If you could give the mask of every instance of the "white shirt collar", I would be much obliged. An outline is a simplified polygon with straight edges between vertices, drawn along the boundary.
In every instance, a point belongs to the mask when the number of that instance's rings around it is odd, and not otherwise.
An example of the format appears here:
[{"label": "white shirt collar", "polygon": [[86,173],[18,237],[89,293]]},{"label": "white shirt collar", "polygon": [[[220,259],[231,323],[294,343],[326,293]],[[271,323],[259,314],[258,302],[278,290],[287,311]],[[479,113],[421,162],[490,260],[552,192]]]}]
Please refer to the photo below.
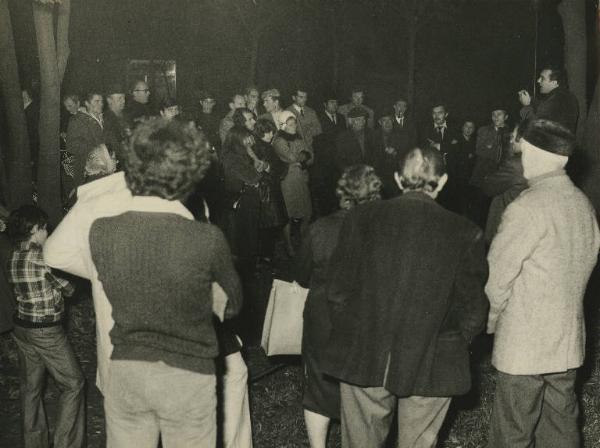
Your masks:
[{"label": "white shirt collar", "polygon": [[114,193],[120,192],[126,190],[128,191],[125,179],[124,172],[121,171],[82,185],[77,188],[77,195],[78,201],[86,201],[101,194]]},{"label": "white shirt collar", "polygon": [[156,196],[133,196],[129,211],[149,212],[154,213],[169,213],[178,215],[188,219],[193,220],[194,218],[191,212],[178,200],[172,200],[172,201],[160,198]]},{"label": "white shirt collar", "polygon": [[434,123],[434,128],[438,129],[436,128],[440,127],[439,128],[447,129],[447,122],[444,122],[442,125],[438,126],[438,125]]},{"label": "white shirt collar", "polygon": [[301,107],[294,103],[293,103],[292,107],[293,106],[299,113],[303,111],[304,109],[304,107]]}]

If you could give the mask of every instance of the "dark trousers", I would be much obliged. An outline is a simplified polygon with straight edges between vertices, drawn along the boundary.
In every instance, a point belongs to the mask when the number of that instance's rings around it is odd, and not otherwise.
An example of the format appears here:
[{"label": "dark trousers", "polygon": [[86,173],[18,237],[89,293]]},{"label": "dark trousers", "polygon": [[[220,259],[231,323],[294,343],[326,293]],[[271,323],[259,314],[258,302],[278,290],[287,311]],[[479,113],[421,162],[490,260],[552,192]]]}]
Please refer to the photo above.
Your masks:
[{"label": "dark trousers", "polygon": [[24,448],[49,448],[49,436],[43,400],[43,393],[46,368],[49,371],[61,393],[59,400],[54,438],[54,448],[82,448],[85,444],[85,420],[84,377],[70,344],[61,325],[47,328],[25,328],[14,326],[14,339],[18,347],[20,367],[20,386]]},{"label": "dark trousers", "polygon": [[492,412],[488,448],[578,448],[581,442],[578,426],[578,403],[575,391],[576,370],[570,370],[566,372],[541,375],[514,375],[498,372],[495,396]]}]

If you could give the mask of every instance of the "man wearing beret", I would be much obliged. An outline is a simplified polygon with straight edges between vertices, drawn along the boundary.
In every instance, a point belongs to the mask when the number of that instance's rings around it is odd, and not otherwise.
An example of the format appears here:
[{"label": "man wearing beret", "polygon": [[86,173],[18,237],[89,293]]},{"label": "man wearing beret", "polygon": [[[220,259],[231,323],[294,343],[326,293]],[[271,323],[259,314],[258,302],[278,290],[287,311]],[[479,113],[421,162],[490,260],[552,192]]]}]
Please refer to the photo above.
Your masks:
[{"label": "man wearing beret", "polygon": [[490,304],[488,333],[495,333],[492,364],[498,369],[488,448],[552,447],[575,448],[581,445],[578,427],[578,403],[575,391],[576,370],[583,364],[585,349],[583,300],[587,282],[596,263],[600,244],[600,235],[593,207],[584,194],[571,182],[564,169],[575,145],[573,134],[563,125],[544,119],[535,119],[520,126],[521,136],[517,143],[522,155],[523,172],[529,186],[505,211],[488,255],[490,274],[486,289]]},{"label": "man wearing beret", "polygon": [[348,129],[340,133],[336,138],[334,159],[336,167],[340,173],[348,166],[359,164],[363,164],[374,165],[375,161],[373,133],[370,129],[366,127],[369,115],[366,110],[361,107],[355,107],[347,113]]}]

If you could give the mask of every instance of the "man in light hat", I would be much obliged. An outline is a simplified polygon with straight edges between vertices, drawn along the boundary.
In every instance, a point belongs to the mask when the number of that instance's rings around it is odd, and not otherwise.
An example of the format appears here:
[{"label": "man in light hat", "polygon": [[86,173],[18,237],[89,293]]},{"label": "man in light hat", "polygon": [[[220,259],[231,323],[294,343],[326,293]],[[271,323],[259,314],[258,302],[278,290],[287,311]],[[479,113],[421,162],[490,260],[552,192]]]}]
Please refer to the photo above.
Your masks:
[{"label": "man in light hat", "polygon": [[588,279],[596,262],[600,245],[600,235],[593,207],[584,194],[571,182],[564,169],[575,143],[573,134],[563,125],[544,119],[537,119],[520,125],[521,138],[516,143],[521,152],[524,175],[530,186],[505,210],[498,232],[492,242],[488,258],[491,273],[485,289],[491,304],[487,332],[495,335],[492,363],[498,371],[488,448],[548,447],[575,448],[581,446],[578,427],[578,403],[575,391],[576,369],[582,365],[585,352],[585,337],[583,299]]},{"label": "man in light hat", "polygon": [[280,119],[279,115],[283,112],[280,102],[280,93],[278,89],[273,88],[262,92],[261,97],[266,112],[259,117],[259,119],[267,119],[271,121],[275,124],[275,127],[279,130],[281,126]]}]

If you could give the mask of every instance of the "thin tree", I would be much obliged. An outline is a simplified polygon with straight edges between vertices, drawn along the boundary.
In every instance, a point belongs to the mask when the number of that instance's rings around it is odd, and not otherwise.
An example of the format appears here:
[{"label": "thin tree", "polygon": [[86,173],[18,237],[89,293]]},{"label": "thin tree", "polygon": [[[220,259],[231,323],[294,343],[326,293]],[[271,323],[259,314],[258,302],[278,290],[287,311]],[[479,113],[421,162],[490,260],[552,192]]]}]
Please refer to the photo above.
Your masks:
[{"label": "thin tree", "polygon": [[40,143],[38,165],[38,203],[49,215],[51,223],[57,224],[62,216],[60,172],[59,130],[60,126],[60,87],[66,68],[69,52],[68,36],[70,12],[70,0],[34,0],[33,7],[33,16],[37,42],[40,71],[40,109],[39,132]]},{"label": "thin tree", "polygon": [[8,0],[0,0],[0,95],[4,100],[8,139],[5,149],[6,159],[6,165],[5,169],[7,176],[9,191],[4,193],[4,198],[8,203],[9,207],[13,208],[26,203],[31,203],[33,194],[31,161],[29,141],[19,78],[12,26],[8,5]]},{"label": "thin tree", "polygon": [[391,12],[395,12],[402,21],[405,32],[406,39],[407,57],[406,63],[407,71],[406,95],[409,102],[414,104],[416,84],[415,73],[416,75],[418,34],[423,29],[434,20],[450,20],[464,4],[466,0],[389,0],[387,4]]}]

